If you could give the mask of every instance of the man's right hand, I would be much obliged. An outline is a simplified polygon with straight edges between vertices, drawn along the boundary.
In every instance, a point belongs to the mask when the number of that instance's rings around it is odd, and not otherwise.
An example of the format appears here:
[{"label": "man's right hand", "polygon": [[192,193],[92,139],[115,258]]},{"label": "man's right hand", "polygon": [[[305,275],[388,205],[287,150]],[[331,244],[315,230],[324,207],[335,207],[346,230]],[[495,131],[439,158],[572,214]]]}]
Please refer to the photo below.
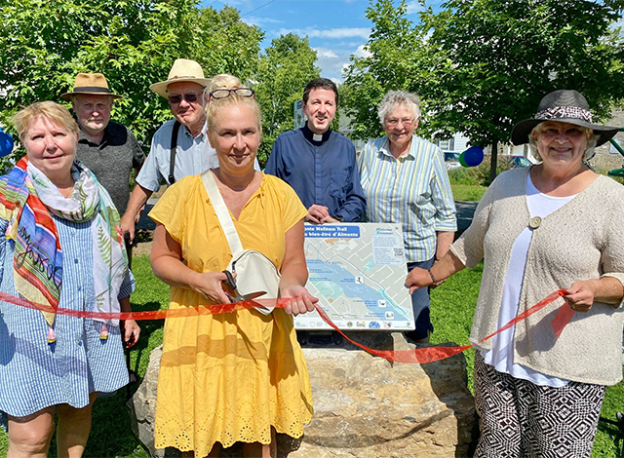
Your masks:
[{"label": "man's right hand", "polygon": [[146,203],[153,192],[143,187],[137,183],[133,189],[125,214],[121,217],[121,222],[123,233],[128,232],[130,236],[130,243],[134,242],[135,232],[135,227],[138,222]]},{"label": "man's right hand", "polygon": [[134,239],[135,233],[135,222],[136,218],[129,216],[127,212],[121,219],[122,234],[129,233],[129,241],[131,245]]}]

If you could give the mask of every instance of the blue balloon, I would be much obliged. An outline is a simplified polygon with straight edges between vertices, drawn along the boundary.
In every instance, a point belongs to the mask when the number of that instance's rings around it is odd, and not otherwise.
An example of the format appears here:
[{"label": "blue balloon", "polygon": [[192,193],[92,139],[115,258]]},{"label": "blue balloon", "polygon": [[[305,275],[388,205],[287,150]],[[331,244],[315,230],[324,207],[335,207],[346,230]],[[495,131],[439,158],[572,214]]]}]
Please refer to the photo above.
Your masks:
[{"label": "blue balloon", "polygon": [[4,157],[9,155],[13,151],[14,143],[13,139],[11,135],[4,132],[0,126],[0,157]]},{"label": "blue balloon", "polygon": [[484,157],[483,149],[479,146],[473,146],[461,153],[459,160],[462,166],[467,167],[472,167],[477,166],[483,161]]}]

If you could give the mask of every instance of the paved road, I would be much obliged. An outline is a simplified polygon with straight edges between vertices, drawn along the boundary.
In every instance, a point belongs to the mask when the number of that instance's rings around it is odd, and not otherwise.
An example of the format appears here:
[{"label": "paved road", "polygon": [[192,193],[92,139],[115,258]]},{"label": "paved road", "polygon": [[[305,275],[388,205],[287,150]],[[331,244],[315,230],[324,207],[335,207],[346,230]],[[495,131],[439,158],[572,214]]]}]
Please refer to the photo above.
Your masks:
[{"label": "paved road", "polygon": [[142,213],[138,224],[136,229],[140,229],[155,230],[156,224],[147,216],[149,212],[157,202],[157,198],[150,198],[146,204],[146,208]]},{"label": "paved road", "polygon": [[472,221],[478,202],[455,202],[457,213],[458,232],[462,232],[469,227]]}]

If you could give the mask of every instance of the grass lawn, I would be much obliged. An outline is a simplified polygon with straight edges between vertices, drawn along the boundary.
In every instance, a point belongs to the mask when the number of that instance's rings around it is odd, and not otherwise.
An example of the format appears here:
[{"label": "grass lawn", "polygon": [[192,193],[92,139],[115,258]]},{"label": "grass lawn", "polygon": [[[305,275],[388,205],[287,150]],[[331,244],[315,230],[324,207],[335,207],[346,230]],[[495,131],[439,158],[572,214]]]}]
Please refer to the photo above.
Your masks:
[{"label": "grass lawn", "polygon": [[[451,341],[461,344],[467,344],[481,277],[481,267],[471,271],[467,270],[460,272],[434,291],[432,295],[432,318],[435,329],[432,339],[433,343],[441,343]],[[125,404],[126,394],[124,389],[113,397],[98,400],[94,406],[92,431],[84,457],[121,457],[132,458],[149,457],[131,433],[129,416]],[[165,308],[168,300],[168,288],[153,276],[149,263],[148,256],[133,259],[133,270],[139,286],[131,298],[135,311]],[[150,351],[162,342],[162,321],[141,322],[142,334],[137,350],[131,352],[131,366],[141,377],[145,372],[149,358]],[[621,457],[620,445],[617,441],[617,429],[613,426],[600,423],[592,457]],[[608,388],[602,414],[606,418],[615,419],[615,412],[624,412],[624,383]],[[465,352],[468,363],[469,387],[472,391],[472,373],[474,350]],[[7,444],[6,435],[0,431],[0,456],[6,456]],[[54,442],[49,456],[57,457]]]},{"label": "grass lawn", "polygon": [[451,185],[453,196],[455,201],[467,201],[476,202],[480,201],[487,188],[486,186],[457,184],[453,184]]}]

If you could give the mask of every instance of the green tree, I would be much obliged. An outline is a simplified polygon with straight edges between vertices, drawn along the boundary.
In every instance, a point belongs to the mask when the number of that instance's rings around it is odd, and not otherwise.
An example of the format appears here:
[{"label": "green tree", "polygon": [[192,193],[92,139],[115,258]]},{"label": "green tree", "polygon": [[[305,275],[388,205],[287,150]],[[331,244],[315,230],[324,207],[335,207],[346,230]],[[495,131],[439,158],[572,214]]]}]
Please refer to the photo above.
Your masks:
[{"label": "green tree", "polygon": [[[577,89],[586,96],[597,117],[606,116],[614,101],[624,97],[624,44],[619,29],[613,27],[614,22],[620,19],[624,4],[623,0],[507,0],[503,2],[452,0],[446,1],[437,13],[430,6],[420,14],[421,23],[415,26],[405,18],[406,9],[403,1],[397,8],[390,0],[378,0],[368,9],[368,17],[374,22],[374,31],[368,43],[372,56],[364,59],[354,59],[346,78],[351,94],[364,96],[368,87],[371,95],[357,105],[349,98],[350,110],[371,111],[386,90],[400,87],[421,94],[424,116],[419,129],[423,134],[444,137],[456,132],[467,134],[471,143],[484,146],[508,141],[511,130],[515,122],[533,115],[541,97],[555,89]],[[361,117],[360,137],[370,135]],[[495,173],[497,156],[492,154],[491,178]]]},{"label": "green tree", "polygon": [[0,123],[7,125],[7,118],[18,109],[38,100],[59,100],[59,95],[72,89],[75,76],[80,72],[100,72],[105,74],[112,90],[126,97],[114,104],[113,119],[133,128],[139,139],[148,145],[154,132],[171,114],[166,101],[149,90],[149,84],[165,79],[174,60],[179,57],[195,59],[201,63],[207,76],[219,72],[230,72],[244,78],[255,73],[258,59],[259,43],[263,36],[259,28],[246,25],[241,21],[237,9],[226,7],[219,12],[210,8],[197,9],[198,0],[56,0],[4,0],[0,5],[0,16],[4,19],[0,26],[0,87],[7,92],[0,95]]},{"label": "green tree", "polygon": [[[447,132],[465,132],[472,144],[491,145],[509,141],[510,132],[515,123],[534,114],[540,99],[546,94],[557,89],[576,89],[585,95],[594,113],[600,117],[607,115],[614,101],[624,97],[624,43],[618,30],[611,25],[621,18],[624,1],[556,0],[509,0],[504,2],[451,0],[443,4],[444,9],[436,14],[429,8],[421,16],[423,33],[430,33],[426,55],[422,57],[419,72],[412,87],[425,94],[427,111],[434,114],[428,127],[430,131]],[[496,157],[493,153],[490,178],[495,177]]]},{"label": "green tree", "polygon": [[197,25],[195,46],[190,55],[201,64],[207,74],[212,75],[222,73],[228,73],[236,76],[243,81],[250,79],[257,71],[258,67],[260,48],[260,43],[264,37],[264,33],[256,26],[250,26],[243,22],[237,9],[226,5],[221,10],[217,11],[212,8],[201,8]]},{"label": "green tree", "polygon": [[365,48],[369,55],[365,57],[351,56],[351,64],[345,72],[345,84],[341,87],[344,95],[342,104],[346,113],[352,119],[353,137],[364,140],[377,137],[383,132],[377,114],[377,108],[387,90],[408,89],[417,67],[422,39],[411,21],[405,18],[407,8],[404,0],[395,8],[393,0],[375,0],[366,11],[366,17],[374,24]]},{"label": "green tree", "polygon": [[258,153],[258,159],[261,164],[265,164],[273,145],[278,135],[293,128],[293,117],[294,103],[302,97],[303,89],[308,82],[320,75],[320,69],[315,66],[316,58],[316,52],[310,46],[307,38],[301,38],[294,34],[287,34],[273,40],[270,46],[260,58],[255,88],[258,101],[262,109],[263,142]]}]

